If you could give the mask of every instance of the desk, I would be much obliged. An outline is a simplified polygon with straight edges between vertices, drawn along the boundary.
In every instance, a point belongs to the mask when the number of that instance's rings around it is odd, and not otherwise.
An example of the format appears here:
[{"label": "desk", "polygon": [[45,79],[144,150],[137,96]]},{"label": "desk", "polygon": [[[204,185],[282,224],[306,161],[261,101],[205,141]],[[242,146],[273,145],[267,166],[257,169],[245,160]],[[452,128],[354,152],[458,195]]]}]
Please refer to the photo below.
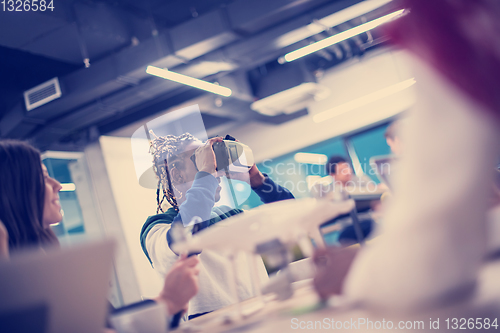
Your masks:
[{"label": "desk", "polygon": [[[178,331],[196,331],[199,329],[204,332],[223,332],[227,331],[250,332],[262,331],[261,330],[265,323],[279,321],[280,317],[284,316],[288,318],[292,315],[290,311],[298,307],[313,306],[319,303],[319,299],[312,286],[312,280],[306,280],[294,284],[294,296],[288,300],[282,301],[275,300],[275,295],[266,295],[262,299],[257,297],[249,299],[240,303],[223,308],[203,316],[194,319],[186,323],[181,324]],[[236,314],[238,310],[239,305],[244,313],[251,313],[249,316],[232,321],[226,320],[229,314],[232,318],[237,318]]]},{"label": "desk", "polygon": [[[244,309],[258,308],[261,303],[261,299],[253,298],[232,306],[221,309],[183,324],[177,331],[184,332],[252,332],[272,333],[306,331],[308,326],[314,330],[332,331],[332,321],[335,326],[339,322],[350,327],[351,322],[357,321],[356,327],[340,329],[336,327],[335,331],[372,332],[403,331],[408,332],[451,332],[456,330],[447,329],[446,319],[461,318],[488,318],[492,320],[498,318],[498,329],[483,330],[491,333],[500,330],[500,261],[485,265],[480,275],[477,291],[472,299],[435,310],[408,314],[392,314],[380,311],[376,313],[360,309],[343,309],[339,306],[330,306],[305,313],[299,315],[298,311],[317,304],[319,300],[312,287],[310,280],[302,281],[294,286],[295,292],[292,298],[282,302],[275,300],[273,296],[267,296],[265,306],[248,317],[231,322],[224,322],[224,316],[236,311],[236,307],[240,306]],[[373,322],[373,328],[359,325],[359,317]],[[377,329],[378,321],[382,326],[385,321],[386,329],[382,327]],[[476,332],[481,330],[475,329],[465,329],[470,332]],[[390,320],[393,325],[394,329],[388,329]],[[399,322],[403,322],[403,327],[398,329]],[[436,322],[439,318],[439,330]],[[448,325],[454,325],[450,320]],[[430,328],[432,324],[435,329]]]}]

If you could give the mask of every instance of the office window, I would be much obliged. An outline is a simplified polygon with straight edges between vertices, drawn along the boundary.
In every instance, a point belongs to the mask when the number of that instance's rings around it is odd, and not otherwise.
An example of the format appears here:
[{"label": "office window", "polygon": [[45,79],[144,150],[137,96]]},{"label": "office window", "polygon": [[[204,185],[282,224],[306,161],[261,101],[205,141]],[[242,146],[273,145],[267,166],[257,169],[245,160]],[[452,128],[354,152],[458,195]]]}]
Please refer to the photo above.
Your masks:
[{"label": "office window", "polygon": [[[63,188],[59,193],[60,201],[63,212],[63,219],[60,223],[51,226],[62,246],[70,246],[88,240],[104,238],[104,231],[99,212],[94,204],[95,199],[90,175],[88,171],[84,153],[74,152],[47,151],[42,154],[42,161],[45,165],[50,176],[60,182]],[[109,298],[112,304],[116,306],[124,304],[115,269],[113,267],[112,277],[110,281],[110,291]]]},{"label": "office window", "polygon": [[[370,158],[374,156],[385,155],[390,154],[390,149],[385,140],[384,134],[389,124],[383,124],[385,125],[378,126],[354,135],[347,137],[346,140],[351,143],[363,171],[367,175],[373,180],[379,184],[379,181],[369,163]],[[353,166],[356,167],[355,158],[351,155],[351,159],[353,159]]]},{"label": "office window", "polygon": [[[260,171],[269,175],[276,183],[289,189],[296,198],[302,198],[309,197],[309,186],[311,182],[327,175],[325,171],[325,164],[321,164],[299,163],[295,158],[295,154],[300,153],[309,153],[323,155],[328,159],[331,155],[340,155],[346,157],[348,156],[342,138],[336,137],[319,143],[293,152],[285,155],[263,161],[257,165]],[[253,191],[249,198],[241,207],[243,209],[249,209],[258,206],[262,204],[259,197]]]},{"label": "office window", "polygon": [[43,159],[43,162],[47,168],[49,175],[61,183],[62,187],[61,191],[59,193],[60,202],[63,213],[63,220],[59,223],[52,226],[52,228],[60,240],[64,241],[65,238],[72,235],[84,234],[85,232],[83,217],[76,190],[76,186],[71,175],[70,169],[70,165],[76,163],[76,159],[69,156],[66,158],[47,158]]}]

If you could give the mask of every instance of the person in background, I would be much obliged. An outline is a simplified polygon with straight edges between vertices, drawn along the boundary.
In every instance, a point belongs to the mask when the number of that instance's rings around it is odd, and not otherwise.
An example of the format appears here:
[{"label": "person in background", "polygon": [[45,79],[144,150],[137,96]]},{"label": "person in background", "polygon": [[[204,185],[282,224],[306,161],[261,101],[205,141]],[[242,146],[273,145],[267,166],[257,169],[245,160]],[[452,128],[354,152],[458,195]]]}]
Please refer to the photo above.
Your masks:
[{"label": "person in background", "polygon": [[[392,155],[388,158],[386,158],[382,164],[377,166],[377,172],[381,174],[382,178],[387,180],[379,185],[379,188],[385,190],[381,198],[381,202],[384,202],[393,196],[390,186],[390,182],[394,177],[394,175],[397,170],[398,161],[402,157],[403,149],[403,145],[400,133],[403,125],[403,120],[399,119],[393,121],[387,128],[384,135],[386,142],[390,149]],[[377,210],[381,211],[383,206],[379,206]]]},{"label": "person in background", "polygon": [[343,187],[346,187],[348,182],[353,180],[353,172],[351,167],[348,161],[344,157],[335,155],[330,157],[326,165],[326,170],[328,174],[332,177],[334,182],[339,184]]},{"label": "person in background", "polygon": [[[51,224],[57,223],[62,220],[61,207],[59,200],[59,192],[62,188],[60,183],[49,175],[46,168],[43,164],[38,150],[26,143],[14,140],[0,140],[0,257],[9,258],[9,254],[27,248],[43,250],[48,247],[59,246],[59,242],[56,236],[50,228]],[[166,276],[163,288],[159,295],[151,301],[164,303],[170,315],[186,310],[189,301],[198,291],[198,276],[199,269],[196,267],[199,261],[197,257],[187,258],[183,257],[175,263]]]},{"label": "person in background", "polygon": [[373,193],[378,189],[376,184],[364,174],[360,177],[353,175],[353,171],[351,166],[347,159],[338,155],[332,155],[325,166],[326,173],[331,177],[331,181],[327,182],[321,181],[314,184],[311,188],[311,195],[317,198],[326,196],[330,193],[345,191],[349,193]]},{"label": "person in background", "polygon": [[[350,195],[361,194],[369,194],[378,191],[377,185],[370,179],[364,175],[360,177],[353,175],[352,169],[346,158],[336,155],[332,155],[329,159],[325,167],[326,171],[331,178],[331,182],[318,182],[312,186],[310,191],[312,196],[316,198],[327,198],[337,200],[342,200],[346,198],[346,193]],[[360,221],[360,229],[357,234],[353,225],[348,225],[338,233],[338,238],[332,242],[342,245],[356,243],[369,237],[373,229],[374,221],[370,218]],[[364,209],[365,212],[375,205],[372,201]],[[335,222],[335,219],[322,224],[325,226]],[[370,181],[372,184],[368,187]]]},{"label": "person in background", "polygon": [[[170,247],[177,241],[172,233],[174,226],[193,234],[221,221],[243,212],[241,209],[214,205],[220,198],[220,176],[216,170],[216,161],[212,145],[223,140],[219,137],[210,139],[204,143],[188,133],[178,136],[156,137],[152,142],[152,153],[154,157],[154,168],[158,179],[157,202],[157,214],[149,217],[142,228],[140,238],[142,249],[152,265],[160,274],[165,274],[179,255]],[[189,314],[190,319],[232,304],[236,301],[227,282],[232,278],[232,272],[226,268],[231,264],[226,256],[216,251],[204,250],[199,255],[201,264],[200,277],[200,291],[190,303]],[[261,173],[255,164],[248,171],[250,186],[264,203],[295,198],[288,190],[276,184],[266,175]],[[238,294],[238,299],[243,300],[256,295],[251,277],[249,257],[245,254],[240,254],[234,259]],[[257,274],[263,283],[268,279],[266,269],[260,260]],[[163,213],[162,204],[165,199],[173,206]],[[194,218],[200,223],[190,224]],[[195,154],[195,163],[190,157]]]},{"label": "person in background", "polygon": [[346,158],[341,156],[335,155],[330,157],[325,167],[327,172],[332,178],[334,184],[348,191],[362,190],[366,188],[371,181],[373,183],[373,187],[375,190],[376,185],[369,177],[364,174],[360,176],[354,175],[351,165]]},{"label": "person in background", "polygon": [[388,126],[384,134],[385,139],[387,144],[390,148],[392,154],[399,156],[402,154],[403,148],[401,139],[399,133],[402,123],[401,125],[401,120],[395,120]]}]

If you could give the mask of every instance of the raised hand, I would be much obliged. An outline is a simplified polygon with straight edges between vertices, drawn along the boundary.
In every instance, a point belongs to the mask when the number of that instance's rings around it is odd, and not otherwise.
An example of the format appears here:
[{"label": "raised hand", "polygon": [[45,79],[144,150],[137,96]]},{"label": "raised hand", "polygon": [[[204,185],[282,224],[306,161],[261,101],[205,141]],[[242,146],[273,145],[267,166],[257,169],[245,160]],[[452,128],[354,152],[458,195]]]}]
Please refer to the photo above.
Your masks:
[{"label": "raised hand", "polygon": [[344,280],[358,251],[358,247],[350,247],[348,248],[334,248],[318,249],[314,254],[313,260],[317,268],[313,283],[317,292],[322,299],[327,299],[329,296],[341,293]]},{"label": "raised hand", "polygon": [[215,154],[213,150],[213,142],[219,142],[223,140],[221,137],[216,137],[206,141],[206,143],[195,151],[196,162],[196,166],[199,171],[203,171],[212,174],[216,174],[216,161]]},{"label": "raised hand", "polygon": [[165,282],[162,290],[156,301],[166,303],[170,315],[175,314],[182,310],[187,310],[188,304],[190,299],[195,296],[199,289],[198,280],[199,269],[197,267],[199,260],[197,256],[186,257],[186,255],[182,255],[180,259],[176,262],[165,278]]}]

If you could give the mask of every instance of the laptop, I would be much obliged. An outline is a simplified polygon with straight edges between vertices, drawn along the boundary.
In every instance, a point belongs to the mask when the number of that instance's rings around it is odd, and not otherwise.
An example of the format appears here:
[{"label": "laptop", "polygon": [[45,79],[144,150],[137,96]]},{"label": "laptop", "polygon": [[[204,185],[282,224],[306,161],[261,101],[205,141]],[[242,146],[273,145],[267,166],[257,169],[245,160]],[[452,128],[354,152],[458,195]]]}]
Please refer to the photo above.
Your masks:
[{"label": "laptop", "polygon": [[106,241],[57,250],[52,250],[45,252],[39,250],[25,252],[12,256],[10,261],[0,261],[0,331],[5,332],[26,332],[35,333],[102,332],[105,325],[105,320],[107,313],[107,300],[114,248],[114,242]]}]

